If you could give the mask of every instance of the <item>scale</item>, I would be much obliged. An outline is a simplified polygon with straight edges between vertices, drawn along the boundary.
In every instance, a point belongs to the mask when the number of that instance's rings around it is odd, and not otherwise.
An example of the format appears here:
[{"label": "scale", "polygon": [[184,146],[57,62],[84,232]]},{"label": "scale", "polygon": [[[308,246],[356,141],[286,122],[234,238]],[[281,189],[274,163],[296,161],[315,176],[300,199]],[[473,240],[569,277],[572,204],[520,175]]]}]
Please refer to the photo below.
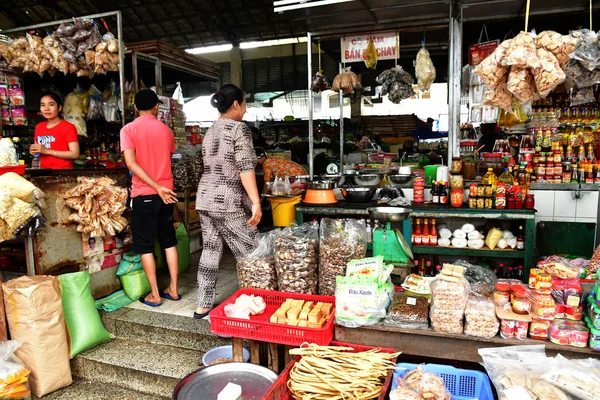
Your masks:
[{"label": "scale", "polygon": [[410,260],[414,260],[414,256],[409,245],[401,232],[397,229],[391,227],[392,222],[400,222],[408,219],[411,209],[396,207],[375,207],[367,209],[371,218],[380,221],[386,222],[386,226],[381,228],[376,228],[373,232],[373,256],[383,256],[385,264],[391,264],[395,266],[408,266]]}]

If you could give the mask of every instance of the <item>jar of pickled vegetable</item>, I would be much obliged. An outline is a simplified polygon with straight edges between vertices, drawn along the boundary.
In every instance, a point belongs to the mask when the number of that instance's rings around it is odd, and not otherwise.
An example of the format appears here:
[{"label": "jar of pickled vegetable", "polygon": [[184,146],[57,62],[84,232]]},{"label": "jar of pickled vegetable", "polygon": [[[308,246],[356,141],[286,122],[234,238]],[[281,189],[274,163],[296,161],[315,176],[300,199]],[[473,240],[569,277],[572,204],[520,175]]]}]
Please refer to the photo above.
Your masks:
[{"label": "jar of pickled vegetable", "polygon": [[453,174],[460,174],[462,171],[463,163],[461,158],[459,157],[453,157],[452,160],[450,168],[450,172]]},{"label": "jar of pickled vegetable", "polygon": [[452,190],[463,190],[464,183],[463,176],[464,175],[458,174],[453,174],[451,175],[450,176],[450,185]]},{"label": "jar of pickled vegetable", "polygon": [[475,180],[477,175],[477,163],[471,158],[467,158],[462,160],[462,174],[465,180]]}]

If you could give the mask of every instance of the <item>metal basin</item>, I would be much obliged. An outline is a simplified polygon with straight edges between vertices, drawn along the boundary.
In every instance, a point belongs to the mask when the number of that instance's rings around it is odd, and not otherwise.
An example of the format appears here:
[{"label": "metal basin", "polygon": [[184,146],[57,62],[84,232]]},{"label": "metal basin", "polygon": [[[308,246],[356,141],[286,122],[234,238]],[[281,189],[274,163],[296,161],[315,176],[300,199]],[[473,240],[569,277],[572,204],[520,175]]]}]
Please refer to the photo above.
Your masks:
[{"label": "metal basin", "polygon": [[381,221],[387,221],[394,222],[403,221],[409,218],[409,215],[412,210],[407,208],[395,207],[373,207],[367,209],[371,218]]},{"label": "metal basin", "polygon": [[342,186],[345,182],[345,176],[341,175],[322,175],[318,177],[320,181],[325,181],[334,183],[337,187]]},{"label": "metal basin", "polygon": [[378,187],[381,183],[385,175],[375,174],[362,174],[360,175],[354,175],[348,176],[348,179],[352,185],[359,187],[363,187],[374,188]]},{"label": "metal basin", "polygon": [[364,203],[369,202],[373,199],[376,189],[370,188],[345,188],[341,190],[342,194],[346,200],[351,203]]},{"label": "metal basin", "polygon": [[307,188],[309,189],[324,190],[328,189],[328,190],[336,188],[335,187],[335,183],[330,181],[311,181],[307,183]]},{"label": "metal basin", "polygon": [[400,186],[407,183],[411,180],[412,175],[389,175],[388,174],[387,179],[390,185],[394,187]]}]

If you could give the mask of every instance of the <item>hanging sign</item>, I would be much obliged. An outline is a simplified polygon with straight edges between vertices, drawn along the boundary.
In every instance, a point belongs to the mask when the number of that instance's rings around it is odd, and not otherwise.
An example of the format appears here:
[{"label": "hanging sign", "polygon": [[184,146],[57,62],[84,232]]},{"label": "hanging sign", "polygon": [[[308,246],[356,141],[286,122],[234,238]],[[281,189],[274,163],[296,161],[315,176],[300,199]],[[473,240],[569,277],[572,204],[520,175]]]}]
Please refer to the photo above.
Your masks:
[{"label": "hanging sign", "polygon": [[482,62],[486,58],[493,53],[493,51],[497,48],[499,44],[499,40],[496,40],[473,45],[469,47],[469,65],[475,66]]},{"label": "hanging sign", "polygon": [[364,62],[365,53],[370,40],[373,40],[377,51],[377,56],[378,60],[392,60],[398,58],[399,46],[399,38],[397,32],[385,32],[383,33],[351,36],[341,37],[341,44],[342,62],[348,63],[357,62]]}]

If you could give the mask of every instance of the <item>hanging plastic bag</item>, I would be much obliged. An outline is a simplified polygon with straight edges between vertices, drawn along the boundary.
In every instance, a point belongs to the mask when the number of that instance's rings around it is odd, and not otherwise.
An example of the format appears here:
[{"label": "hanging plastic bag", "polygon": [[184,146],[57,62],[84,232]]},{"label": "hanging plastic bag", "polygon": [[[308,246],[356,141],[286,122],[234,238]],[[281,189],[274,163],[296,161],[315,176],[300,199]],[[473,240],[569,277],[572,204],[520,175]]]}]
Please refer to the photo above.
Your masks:
[{"label": "hanging plastic bag", "polygon": [[577,44],[577,40],[571,35],[562,35],[554,31],[544,31],[539,34],[536,39],[536,45],[538,49],[543,48],[553,53],[553,54],[557,59],[562,69],[565,68],[570,59],[573,52]]},{"label": "hanging plastic bag", "polygon": [[275,238],[279,230],[272,231],[258,235],[258,247],[250,254],[237,262],[237,268],[238,280],[240,289],[247,288],[251,288],[277,291],[277,278],[274,252]]},{"label": "hanging plastic bag", "polygon": [[90,89],[90,99],[89,108],[87,116],[87,120],[94,120],[99,119],[103,117],[102,112],[102,105],[103,97],[102,92],[93,85]]},{"label": "hanging plastic bag", "polygon": [[415,75],[418,81],[418,86],[421,91],[428,91],[432,83],[436,77],[436,70],[434,66],[429,53],[425,47],[422,47],[419,51],[417,55],[416,60],[414,63],[415,67]]},{"label": "hanging plastic bag", "polygon": [[546,98],[560,83],[564,82],[566,77],[565,73],[561,68],[557,59],[551,52],[542,48],[537,48],[537,55],[540,62],[540,67],[533,70],[533,74],[539,96],[542,98]]},{"label": "hanging plastic bag", "polygon": [[334,79],[332,86],[333,91],[341,91],[345,94],[350,94],[354,92],[354,89],[359,89],[362,87],[359,79],[357,75],[353,72],[352,72],[350,67],[346,67],[343,72],[337,75]]},{"label": "hanging plastic bag", "polygon": [[536,52],[535,33],[522,32],[512,39],[509,49],[507,51],[506,55],[502,61],[502,66],[516,66],[524,68],[539,68],[540,64]]},{"label": "hanging plastic bag", "polygon": [[595,102],[596,100],[594,95],[594,91],[592,86],[579,89],[574,88],[571,90],[570,101],[570,106],[576,106]]},{"label": "hanging plastic bag", "polygon": [[512,108],[508,111],[502,108],[499,112],[498,121],[498,126],[510,128],[528,121],[528,118],[523,109],[516,99],[513,99]]},{"label": "hanging plastic bag", "polygon": [[507,85],[508,90],[517,98],[521,104],[524,104],[535,99],[536,93],[535,82],[530,69],[526,67],[516,66],[512,66],[509,75]]},{"label": "hanging plastic bag", "polygon": [[119,119],[118,112],[118,101],[116,84],[112,79],[103,94],[104,101],[102,105],[103,113],[104,117],[107,122],[118,122],[120,118]]},{"label": "hanging plastic bag", "polygon": [[184,105],[184,98],[182,89],[181,84],[180,82],[177,82],[177,85],[175,90],[172,96],[172,99],[176,100],[180,105]]},{"label": "hanging plastic bag", "polygon": [[373,40],[371,39],[363,56],[365,63],[366,67],[369,69],[376,69],[377,63],[378,61],[377,50]]},{"label": "hanging plastic bag", "polygon": [[30,371],[24,367],[20,360],[13,355],[21,345],[21,342],[16,340],[10,340],[0,344],[0,398],[5,399],[21,399],[29,397],[30,393],[28,379]]},{"label": "hanging plastic bag", "polygon": [[64,99],[63,114],[65,119],[76,127],[78,135],[87,137],[87,130],[86,121],[89,104],[89,93],[85,92],[78,87]]},{"label": "hanging plastic bag", "polygon": [[572,31],[571,34],[577,42],[575,49],[572,54],[571,58],[578,60],[583,67],[591,71],[596,67],[600,58],[600,47],[598,43],[598,39],[596,33],[587,29],[583,29],[576,31]]},{"label": "hanging plastic bag", "polygon": [[491,55],[486,58],[475,68],[473,72],[481,77],[486,85],[491,89],[495,89],[501,82],[505,81],[504,77],[508,72],[508,68],[502,65],[502,61],[505,57],[512,42],[512,40],[506,40],[501,43]]}]

